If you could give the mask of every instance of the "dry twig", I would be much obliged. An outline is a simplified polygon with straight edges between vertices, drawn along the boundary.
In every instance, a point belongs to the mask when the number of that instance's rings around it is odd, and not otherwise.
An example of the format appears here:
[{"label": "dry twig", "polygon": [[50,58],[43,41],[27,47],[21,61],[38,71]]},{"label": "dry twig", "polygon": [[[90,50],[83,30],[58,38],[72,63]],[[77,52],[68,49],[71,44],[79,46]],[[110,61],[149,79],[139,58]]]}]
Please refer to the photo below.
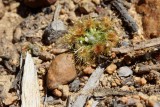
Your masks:
[{"label": "dry twig", "polygon": [[104,71],[104,68],[98,67],[92,74],[89,79],[87,83],[82,90],[80,97],[79,95],[78,97],[72,106],[73,107],[83,107],[86,101],[89,96],[89,94],[87,93],[89,93],[98,86],[99,82],[99,80]]},{"label": "dry twig", "polygon": [[27,53],[25,61],[23,76],[22,81],[22,93],[21,97],[22,103],[21,107],[40,107],[40,96],[38,83],[37,76],[37,72],[35,68],[33,60],[30,54],[28,53]]},{"label": "dry twig", "polygon": [[144,41],[141,42],[133,45],[134,46],[128,47],[124,47],[116,48],[112,48],[112,52],[123,53],[127,53],[135,51],[140,50],[151,47],[155,47],[159,45],[160,45],[160,37],[158,38],[156,38]]}]

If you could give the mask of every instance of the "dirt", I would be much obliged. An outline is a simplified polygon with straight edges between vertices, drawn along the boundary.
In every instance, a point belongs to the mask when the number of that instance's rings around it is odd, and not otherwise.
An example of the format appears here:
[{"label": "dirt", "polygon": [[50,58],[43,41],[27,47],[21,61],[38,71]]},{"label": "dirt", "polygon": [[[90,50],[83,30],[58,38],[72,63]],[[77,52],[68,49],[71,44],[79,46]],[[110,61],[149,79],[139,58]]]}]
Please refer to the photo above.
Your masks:
[{"label": "dirt", "polygon": [[[21,103],[21,79],[15,84],[15,82],[19,75],[20,69],[20,59],[21,57],[24,61],[27,50],[31,54],[34,60],[38,75],[39,86],[41,101],[41,106],[47,103],[47,107],[65,107],[76,100],[76,98],[81,92],[81,91],[99,64],[105,65],[105,71],[99,80],[100,82],[95,89],[86,93],[89,97],[83,107],[92,107],[98,101],[97,107],[160,107],[160,78],[159,68],[153,68],[159,64],[159,50],[158,46],[153,46],[152,49],[145,49],[145,43],[143,49],[139,48],[133,53],[130,51],[126,53],[115,52],[110,49],[113,47],[107,49],[107,54],[102,54],[100,44],[95,50],[101,53],[90,57],[96,63],[88,64],[77,56],[78,53],[85,54],[79,51],[80,49],[76,47],[77,41],[71,40],[72,41],[71,45],[65,44],[68,40],[62,41],[66,34],[72,35],[85,44],[82,45],[88,46],[88,44],[94,42],[89,40],[96,39],[90,34],[99,34],[97,33],[90,33],[90,29],[86,31],[81,29],[79,22],[83,24],[84,19],[90,21],[82,27],[94,25],[90,19],[98,20],[107,17],[106,19],[111,21],[113,26],[112,30],[116,31],[116,38],[107,38],[113,45],[112,41],[119,41],[113,48],[126,49],[131,49],[136,43],[136,46],[140,47],[139,42],[152,39],[153,38],[158,38],[160,34],[160,0],[132,0],[120,1],[126,9],[128,13],[134,20],[138,27],[138,31],[133,34],[125,26],[122,18],[119,13],[111,4],[111,0],[56,0],[43,0],[37,4],[37,0],[33,0],[32,3],[28,0],[0,0],[0,77],[0,107],[20,107]],[[58,5],[61,5],[60,13],[56,16],[59,21],[61,21],[61,25],[65,26],[65,32],[62,33],[62,26],[57,26],[53,24],[53,30],[50,26],[55,20],[55,12]],[[87,47],[87,52],[91,55],[89,50],[92,47]],[[138,69],[142,66],[146,68],[145,70]],[[49,38],[48,41],[44,40],[44,36]],[[87,32],[91,38],[87,39]],[[72,29],[77,30],[75,35]],[[125,66],[128,69],[120,69]],[[106,47],[110,44],[105,43]],[[49,42],[49,44],[45,44],[44,42]],[[14,84],[17,87],[13,87]],[[79,34],[84,34],[83,36]],[[46,98],[44,103],[44,98]]]},{"label": "dirt", "polygon": [[160,34],[160,29],[159,31],[160,27],[159,23],[160,21],[160,15],[159,17],[160,13],[159,11],[160,7],[160,1],[156,0],[145,0],[143,1],[139,1],[137,6],[136,7],[138,13],[142,14],[142,19],[143,27],[145,34],[147,38],[151,38],[158,37]]}]

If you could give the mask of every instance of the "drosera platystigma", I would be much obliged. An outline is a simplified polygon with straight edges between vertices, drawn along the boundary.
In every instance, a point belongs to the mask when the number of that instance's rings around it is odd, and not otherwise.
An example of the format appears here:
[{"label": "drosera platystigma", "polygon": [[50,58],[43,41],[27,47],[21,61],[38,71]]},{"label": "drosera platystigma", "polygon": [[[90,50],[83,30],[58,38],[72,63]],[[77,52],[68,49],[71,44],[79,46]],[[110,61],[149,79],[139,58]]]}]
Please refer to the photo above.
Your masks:
[{"label": "drosera platystigma", "polygon": [[118,41],[118,36],[116,32],[113,27],[114,25],[111,20],[107,17],[102,17],[104,18],[83,18],[75,23],[69,30],[67,34],[63,37],[64,42],[68,44],[71,50],[75,53],[76,59],[77,60],[82,62],[85,64],[95,64],[98,56],[101,55],[107,56],[109,54],[111,47],[115,47],[117,45]]}]

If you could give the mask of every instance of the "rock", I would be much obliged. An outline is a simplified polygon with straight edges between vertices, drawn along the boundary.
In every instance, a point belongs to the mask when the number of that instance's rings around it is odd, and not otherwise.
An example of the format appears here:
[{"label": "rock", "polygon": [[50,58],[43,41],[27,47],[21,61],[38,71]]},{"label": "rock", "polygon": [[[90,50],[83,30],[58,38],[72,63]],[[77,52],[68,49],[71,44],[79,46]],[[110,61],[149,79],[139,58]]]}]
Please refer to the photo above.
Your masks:
[{"label": "rock", "polygon": [[111,85],[112,87],[116,87],[118,85],[114,82],[112,82]]},{"label": "rock", "polygon": [[119,79],[115,79],[115,81],[117,85],[121,85],[121,81]]},{"label": "rock", "polygon": [[5,10],[4,5],[2,1],[3,0],[0,0],[0,19],[4,16]]},{"label": "rock", "polygon": [[137,85],[145,85],[147,82],[145,78],[135,77],[134,76],[134,80]]},{"label": "rock", "polygon": [[[1,83],[0,81],[0,86],[2,86],[4,87],[1,87],[0,92],[0,98],[1,100],[6,106],[9,105],[13,104],[18,98],[18,97],[15,92],[9,92],[9,91],[12,86],[13,81],[15,80],[15,76],[13,75],[5,74],[7,75],[2,74],[4,75],[0,75],[0,79]],[[4,99],[1,99],[2,98]]]},{"label": "rock", "polygon": [[17,7],[19,7],[20,3],[18,2],[14,2],[10,4],[9,10],[13,12],[16,12]]},{"label": "rock", "polygon": [[97,5],[101,4],[100,3],[100,0],[92,0],[92,2],[93,2]]},{"label": "rock", "polygon": [[63,99],[66,99],[69,95],[69,86],[68,85],[64,85],[62,91],[63,95]]},{"label": "rock", "polygon": [[123,102],[122,103],[126,104],[128,102],[129,98],[127,97],[123,97],[119,100]]},{"label": "rock", "polygon": [[44,87],[43,81],[44,80],[40,79],[38,81],[39,86],[39,90],[43,91],[44,89],[43,85]]},{"label": "rock", "polygon": [[80,80],[79,79],[75,79],[72,83],[69,84],[70,91],[73,92],[77,92],[79,90],[80,86]]},{"label": "rock", "polygon": [[144,94],[140,92],[138,94],[140,98],[141,99],[145,101],[148,100],[149,96],[146,94]]},{"label": "rock", "polygon": [[86,67],[83,71],[85,74],[89,75],[93,73],[95,69],[94,69],[90,66]]},{"label": "rock", "polygon": [[128,86],[123,86],[122,85],[121,90],[125,91],[129,91],[130,90]]},{"label": "rock", "polygon": [[17,27],[14,32],[13,38],[14,42],[16,42],[20,41],[20,39],[22,35],[21,36],[22,32],[22,31],[20,27]]},{"label": "rock", "polygon": [[65,84],[66,84],[74,79],[76,76],[77,75],[76,72],[73,54],[61,54],[57,56],[52,62],[49,68],[47,76],[47,87],[50,89],[54,89],[60,85]]},{"label": "rock", "polygon": [[53,59],[54,56],[48,52],[46,51],[44,51],[40,53],[39,58],[45,61],[47,61]]},{"label": "rock", "polygon": [[122,67],[118,69],[120,70],[117,71],[118,75],[122,77],[126,77],[133,74],[133,72],[129,67],[125,66]]},{"label": "rock", "polygon": [[77,21],[78,19],[75,13],[76,12],[69,12],[68,17],[69,20],[73,21]]},{"label": "rock", "polygon": [[37,0],[24,0],[24,4],[32,8],[35,8],[48,6],[55,3],[57,1],[55,0],[39,0],[41,1]]},{"label": "rock", "polygon": [[140,85],[141,83],[141,78],[139,77],[134,77],[134,81],[136,85]]},{"label": "rock", "polygon": [[52,94],[58,97],[61,97],[62,96],[62,92],[60,90],[56,89],[54,89],[52,93],[54,93]]},{"label": "rock", "polygon": [[73,1],[72,0],[68,0],[67,4],[69,9],[70,10],[74,10],[75,9],[75,5]]},{"label": "rock", "polygon": [[93,12],[95,10],[95,6],[92,2],[85,0],[79,3],[79,7],[76,9],[76,13],[79,14],[87,14]]},{"label": "rock", "polygon": [[85,107],[92,107],[93,101],[93,99],[91,99],[87,101]]},{"label": "rock", "polygon": [[4,98],[3,102],[6,106],[9,105],[13,104],[17,99],[18,101],[18,96],[17,96],[14,94],[8,93],[6,98],[5,96],[5,100]]},{"label": "rock", "polygon": [[19,65],[19,55],[16,49],[15,45],[14,45],[4,37],[1,37],[0,40],[0,47],[1,45],[0,52],[0,57],[6,62],[4,63],[5,65],[10,71],[15,72],[15,68]]},{"label": "rock", "polygon": [[136,102],[136,107],[144,107],[142,103],[138,102],[137,104]]},{"label": "rock", "polygon": [[66,33],[66,29],[67,29],[64,23],[62,23],[64,22],[60,20],[56,20],[54,21],[46,27],[46,28],[43,35],[43,39],[42,40],[45,45],[49,45],[53,43],[54,42],[65,33]]},{"label": "rock", "polygon": [[158,100],[157,96],[153,95],[151,95],[148,100],[149,105],[152,107],[155,107],[153,106],[157,104],[156,103],[158,102]]},{"label": "rock", "polygon": [[29,44],[29,46],[31,50],[32,55],[38,57],[36,56],[40,56],[41,52],[43,55],[43,51],[42,53],[41,50],[40,46],[39,46],[35,44]]},{"label": "rock", "polygon": [[117,68],[117,66],[116,65],[112,63],[113,64],[111,64],[106,68],[106,72],[109,74],[113,74],[114,72]]},{"label": "rock", "polygon": [[145,85],[147,82],[145,78],[141,78],[141,85]]},{"label": "rock", "polygon": [[69,50],[67,49],[57,49],[55,48],[50,51],[54,54],[60,54],[65,52]]}]

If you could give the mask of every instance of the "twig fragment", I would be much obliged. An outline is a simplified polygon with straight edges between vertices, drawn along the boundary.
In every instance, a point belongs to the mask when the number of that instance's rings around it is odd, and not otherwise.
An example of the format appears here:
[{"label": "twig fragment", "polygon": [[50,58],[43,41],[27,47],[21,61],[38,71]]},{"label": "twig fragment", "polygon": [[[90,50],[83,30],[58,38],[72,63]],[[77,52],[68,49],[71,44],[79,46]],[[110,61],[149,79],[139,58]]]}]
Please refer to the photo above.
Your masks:
[{"label": "twig fragment", "polygon": [[104,71],[104,68],[99,67],[97,68],[96,69],[92,74],[89,79],[87,83],[82,90],[81,95],[77,97],[77,98],[73,105],[71,106],[74,107],[83,107],[86,101],[89,96],[90,95],[86,93],[89,93],[98,86],[99,82],[99,80]]},{"label": "twig fragment", "polygon": [[134,46],[128,47],[124,47],[116,48],[112,48],[112,52],[123,53],[127,53],[139,50],[151,47],[155,47],[159,45],[160,45],[160,37],[158,38],[156,38],[144,41],[138,43],[133,45]]},{"label": "twig fragment", "polygon": [[138,31],[138,27],[135,21],[134,20],[129,14],[124,6],[117,0],[113,0],[111,3],[117,10],[120,14],[123,20],[126,24],[131,30],[133,33],[137,32]]}]

